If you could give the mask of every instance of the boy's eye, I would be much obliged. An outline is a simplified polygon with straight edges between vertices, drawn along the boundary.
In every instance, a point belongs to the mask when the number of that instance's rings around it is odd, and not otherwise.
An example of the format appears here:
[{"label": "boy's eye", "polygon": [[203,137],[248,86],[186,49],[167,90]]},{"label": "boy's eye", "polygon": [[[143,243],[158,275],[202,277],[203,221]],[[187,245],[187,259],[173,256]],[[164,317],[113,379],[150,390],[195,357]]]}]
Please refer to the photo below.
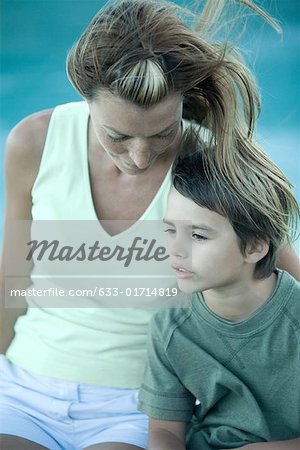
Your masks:
[{"label": "boy's eye", "polygon": [[176,231],[174,229],[168,228],[163,230],[165,231],[163,232],[170,234],[174,234]]},{"label": "boy's eye", "polygon": [[203,240],[207,240],[207,237],[204,236],[198,233],[193,233],[192,236],[193,239],[199,241]]}]

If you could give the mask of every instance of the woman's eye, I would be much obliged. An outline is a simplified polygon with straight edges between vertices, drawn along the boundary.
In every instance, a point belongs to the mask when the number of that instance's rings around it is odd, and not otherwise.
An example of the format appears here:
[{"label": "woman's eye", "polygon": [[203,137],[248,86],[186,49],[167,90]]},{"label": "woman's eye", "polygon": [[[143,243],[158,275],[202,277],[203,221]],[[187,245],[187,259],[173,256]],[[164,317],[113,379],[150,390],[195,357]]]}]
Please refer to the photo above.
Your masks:
[{"label": "woman's eye", "polygon": [[172,130],[167,133],[162,134],[155,136],[160,139],[165,139],[172,136],[174,132],[174,130]]},{"label": "woman's eye", "polygon": [[109,137],[111,141],[116,142],[118,142],[126,140],[127,138],[126,136],[116,137],[115,137],[108,135],[108,137]]},{"label": "woman's eye", "polygon": [[[126,136],[121,136],[117,137],[109,135],[108,134],[109,139],[113,142],[119,142],[124,141],[128,139],[130,138]],[[172,130],[168,132],[163,134],[156,135],[155,138],[162,139],[166,139],[170,137],[174,134],[174,130]]]},{"label": "woman's eye", "polygon": [[192,236],[193,239],[199,241],[203,240],[207,240],[207,237],[204,236],[198,233],[193,233]]}]

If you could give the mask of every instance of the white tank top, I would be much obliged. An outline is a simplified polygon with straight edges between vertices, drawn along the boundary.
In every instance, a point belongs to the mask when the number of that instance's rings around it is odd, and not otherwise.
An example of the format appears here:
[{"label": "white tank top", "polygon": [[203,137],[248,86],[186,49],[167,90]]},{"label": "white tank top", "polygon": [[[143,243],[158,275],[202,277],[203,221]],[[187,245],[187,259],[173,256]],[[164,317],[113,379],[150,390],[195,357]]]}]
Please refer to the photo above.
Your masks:
[{"label": "white tank top", "polygon": [[[26,315],[18,319],[15,329],[16,335],[7,352],[7,356],[12,362],[33,373],[83,383],[130,388],[138,387],[142,381],[146,352],[146,338],[149,321],[154,309],[127,308],[39,308],[29,307]],[[65,221],[72,220],[98,221],[92,198],[88,167],[87,140],[89,111],[86,102],[75,102],[56,107],[51,118],[38,175],[32,190],[32,215],[34,221],[45,220]],[[142,216],[142,220],[159,220],[163,218],[171,180],[170,170],[153,200]],[[126,231],[120,234],[120,242],[123,242]],[[33,304],[33,298],[26,297],[29,304]],[[118,243],[118,236],[113,236],[114,244]]]}]

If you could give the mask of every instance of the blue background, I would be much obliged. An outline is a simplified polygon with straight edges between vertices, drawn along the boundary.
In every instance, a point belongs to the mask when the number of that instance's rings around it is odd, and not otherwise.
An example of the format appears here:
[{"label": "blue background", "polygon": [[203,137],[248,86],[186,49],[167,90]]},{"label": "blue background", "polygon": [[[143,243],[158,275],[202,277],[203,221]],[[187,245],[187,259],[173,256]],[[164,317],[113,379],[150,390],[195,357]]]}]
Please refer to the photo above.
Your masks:
[{"label": "blue background", "polygon": [[[0,146],[1,150],[0,167],[1,178],[0,189],[0,240],[2,235],[4,202],[4,180],[3,168],[5,139],[9,130],[25,116],[39,110],[80,98],[68,82],[65,72],[65,59],[68,50],[79,36],[93,16],[105,2],[96,0],[0,0],[1,33],[0,38]],[[283,29],[283,38],[259,19],[249,20],[246,33],[242,40],[242,46],[245,51],[245,57],[255,74],[262,94],[263,108],[258,127],[259,142],[288,176],[295,186],[295,194],[300,200],[300,155],[300,34],[299,30],[300,16],[300,0],[266,0],[257,2],[279,20]]]}]

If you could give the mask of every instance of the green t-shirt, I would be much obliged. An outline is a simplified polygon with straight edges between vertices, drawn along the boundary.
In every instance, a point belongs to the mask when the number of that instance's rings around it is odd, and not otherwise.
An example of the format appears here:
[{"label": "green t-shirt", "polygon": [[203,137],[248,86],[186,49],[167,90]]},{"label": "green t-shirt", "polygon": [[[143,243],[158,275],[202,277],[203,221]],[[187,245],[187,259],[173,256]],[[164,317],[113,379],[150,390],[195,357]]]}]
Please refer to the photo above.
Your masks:
[{"label": "green t-shirt", "polygon": [[187,437],[187,448],[195,450],[213,450],[227,448],[237,448],[253,442],[282,440],[300,437],[300,285],[286,272],[278,271],[278,278],[275,291],[268,301],[245,320],[233,322],[221,318],[208,309],[201,295],[193,294],[192,308],[184,309],[177,308],[161,310],[152,318],[148,347],[148,361],[143,384],[140,391],[139,408],[149,416],[158,419],[184,421],[189,422]]}]

